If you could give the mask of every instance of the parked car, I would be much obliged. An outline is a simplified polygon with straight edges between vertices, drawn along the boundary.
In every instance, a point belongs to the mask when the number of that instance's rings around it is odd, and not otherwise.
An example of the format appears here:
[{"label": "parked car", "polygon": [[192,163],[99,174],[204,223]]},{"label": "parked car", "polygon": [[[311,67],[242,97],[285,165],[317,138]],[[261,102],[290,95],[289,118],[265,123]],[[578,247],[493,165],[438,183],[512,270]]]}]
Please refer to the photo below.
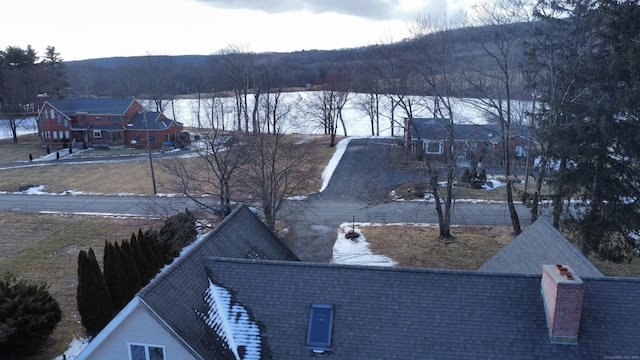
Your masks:
[{"label": "parked car", "polygon": [[167,141],[163,142],[162,150],[165,151],[169,150],[173,150],[177,148],[177,146],[176,142],[170,141]]}]

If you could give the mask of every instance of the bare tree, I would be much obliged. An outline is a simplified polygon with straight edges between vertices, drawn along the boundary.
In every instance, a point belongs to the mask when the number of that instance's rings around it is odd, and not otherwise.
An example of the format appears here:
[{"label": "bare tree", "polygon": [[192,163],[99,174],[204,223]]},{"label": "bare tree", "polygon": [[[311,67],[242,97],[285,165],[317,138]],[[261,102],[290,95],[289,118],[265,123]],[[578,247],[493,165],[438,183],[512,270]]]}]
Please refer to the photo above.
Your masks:
[{"label": "bare tree", "polygon": [[257,133],[247,135],[246,143],[243,147],[247,160],[246,164],[241,170],[242,181],[248,194],[260,201],[265,223],[270,229],[275,230],[277,221],[280,217],[280,212],[288,198],[298,194],[308,181],[310,173],[305,164],[311,148],[300,145],[297,138],[292,135],[287,135],[283,133],[281,128],[277,128],[273,134]]},{"label": "bare tree", "polygon": [[371,46],[369,50],[371,53],[366,64],[366,73],[376,79],[375,89],[379,89],[379,92],[386,95],[391,105],[389,107],[389,115],[391,131],[391,136],[394,136],[394,130],[397,125],[403,128],[407,125],[395,119],[395,112],[398,107],[402,110],[408,123],[416,115],[415,110],[415,102],[416,88],[420,86],[414,77],[415,73],[415,64],[402,53],[395,51],[393,47],[387,45]]},{"label": "bare tree", "polygon": [[380,136],[380,103],[382,98],[382,94],[375,92],[364,94],[362,96],[356,97],[354,101],[357,109],[364,113],[368,117],[370,124],[371,136]]},{"label": "bare tree", "polygon": [[286,100],[286,94],[284,93],[282,88],[271,88],[261,99],[261,105],[264,115],[264,132],[268,134],[274,133],[283,126],[282,122],[288,119],[293,109],[291,102]]},{"label": "bare tree", "polygon": [[[238,170],[245,162],[245,147],[242,142],[242,132],[228,130],[233,127],[233,110],[226,107],[224,99],[217,98],[213,95],[207,99],[203,99],[199,94],[195,109],[193,109],[197,121],[195,133],[201,140],[195,142],[193,146],[198,156],[189,159],[177,158],[162,161],[162,165],[172,176],[172,183],[167,185],[173,187],[180,193],[188,197],[205,209],[210,210],[218,210],[224,215],[230,214],[232,206],[232,182]],[[218,205],[210,202],[207,199],[208,194],[217,197],[219,201]],[[214,209],[217,205],[220,209]]]},{"label": "bare tree", "polygon": [[231,83],[233,89],[236,107],[237,130],[242,131],[244,121],[244,131],[249,133],[249,106],[248,101],[249,93],[253,85],[255,69],[255,54],[249,51],[248,45],[231,45],[220,52],[223,57],[222,65]]},{"label": "bare tree", "polygon": [[[169,103],[173,103],[176,93],[176,80],[174,77],[176,65],[172,57],[164,55],[154,55],[149,53],[139,60],[137,75],[139,79],[139,91],[147,92],[151,99],[157,112],[164,112]],[[175,119],[175,112],[172,117]]]},{"label": "bare tree", "polygon": [[325,85],[322,90],[318,91],[309,92],[307,98],[300,101],[306,105],[306,114],[311,117],[316,124],[323,129],[325,135],[330,135],[330,147],[336,146],[336,138],[339,124],[341,123],[346,137],[346,128],[342,114],[343,109],[349,99],[349,93],[347,92],[334,90],[334,87],[330,85]]},{"label": "bare tree", "polygon": [[[416,71],[424,85],[424,93],[432,94],[429,103],[423,104],[430,109],[434,117],[446,119],[446,148],[443,152],[444,159],[438,163],[426,159],[428,174],[430,178],[429,182],[434,199],[439,222],[439,230],[441,239],[451,237],[450,229],[453,203],[453,190],[454,176],[457,165],[457,158],[465,149],[457,146],[454,135],[455,119],[452,97],[460,90],[456,89],[460,83],[459,73],[452,63],[452,42],[450,29],[452,27],[447,19],[438,19],[430,17],[418,17],[412,31],[413,35],[418,40],[422,50],[422,56],[417,62]],[[443,174],[446,185],[445,198],[441,199],[439,193],[439,176]]]},{"label": "bare tree", "polygon": [[480,68],[465,72],[465,78],[474,95],[473,104],[487,113],[489,120],[494,121],[500,126],[500,137],[502,145],[502,159],[504,173],[507,182],[506,189],[506,198],[513,229],[515,234],[521,234],[520,221],[514,205],[511,162],[513,157],[510,142],[513,133],[512,128],[514,113],[513,105],[517,92],[523,90],[515,88],[516,80],[522,76],[519,60],[521,52],[519,45],[513,42],[509,32],[509,25],[515,22],[530,20],[525,0],[512,1],[504,0],[499,0],[492,2],[486,1],[476,5],[469,19],[471,24],[480,27],[470,27],[468,33],[475,41],[486,58],[498,70],[494,71]]}]

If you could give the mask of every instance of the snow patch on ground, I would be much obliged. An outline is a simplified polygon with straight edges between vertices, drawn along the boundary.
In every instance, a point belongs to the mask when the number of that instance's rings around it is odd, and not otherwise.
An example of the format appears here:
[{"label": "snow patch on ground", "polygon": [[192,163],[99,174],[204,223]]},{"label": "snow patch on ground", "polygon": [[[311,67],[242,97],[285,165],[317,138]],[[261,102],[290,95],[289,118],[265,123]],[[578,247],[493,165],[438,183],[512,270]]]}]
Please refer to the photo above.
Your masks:
[{"label": "snow patch on ground", "polygon": [[337,167],[340,161],[346,150],[349,143],[355,137],[349,137],[340,141],[336,146],[336,150],[333,155],[329,162],[323,171],[322,176],[323,183],[321,189],[318,191],[321,192],[325,190],[328,185],[333,173]]},{"label": "snow patch on ground", "polygon": [[362,265],[391,266],[395,266],[396,262],[392,259],[386,256],[372,253],[366,240],[359,227],[372,225],[369,223],[355,223],[355,227],[354,231],[360,235],[355,239],[349,239],[345,237],[346,233],[354,228],[353,223],[342,223],[338,229],[338,236],[333,248],[333,256],[330,262],[337,264]]},{"label": "snow patch on ground", "polygon": [[[88,195],[93,196],[97,195],[100,196],[148,196],[145,194],[125,193],[109,194],[90,192],[86,192],[69,189],[58,193],[54,193],[46,191],[46,187],[43,185],[34,185],[29,188],[22,191],[13,192],[10,194],[23,195],[55,195],[78,196]],[[176,197],[181,196],[180,194],[170,193],[160,193],[153,196],[160,197]],[[8,192],[4,191],[0,191],[0,194],[7,194]]]},{"label": "snow patch on ground", "polygon": [[89,343],[89,338],[74,338],[71,342],[68,349],[62,354],[53,360],[64,360],[62,359],[72,360],[76,358],[80,353]]}]

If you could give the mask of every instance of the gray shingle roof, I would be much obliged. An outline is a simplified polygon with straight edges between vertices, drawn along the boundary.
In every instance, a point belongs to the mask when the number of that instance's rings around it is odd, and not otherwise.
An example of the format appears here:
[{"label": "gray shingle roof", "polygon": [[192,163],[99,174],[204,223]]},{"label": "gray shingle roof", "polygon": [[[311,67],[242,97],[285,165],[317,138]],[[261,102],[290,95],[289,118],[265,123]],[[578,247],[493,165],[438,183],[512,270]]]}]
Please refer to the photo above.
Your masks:
[{"label": "gray shingle roof", "polygon": [[204,263],[216,281],[233,292],[237,300],[250,310],[261,325],[274,359],[299,359],[313,355],[305,347],[309,311],[312,303],[326,303],[334,305],[331,359],[470,359],[581,359],[640,354],[637,327],[640,322],[640,309],[637,304],[640,293],[640,279],[624,278],[582,278],[586,285],[578,346],[550,344],[540,288],[540,275],[491,274],[468,271],[354,266],[329,264],[213,258]]},{"label": "gray shingle roof", "polygon": [[211,335],[211,330],[199,319],[194,310],[203,304],[203,291],[207,288],[208,283],[203,262],[204,257],[213,256],[244,258],[253,259],[257,252],[268,259],[294,261],[300,260],[245,206],[240,205],[205,237],[201,239],[160,273],[153,281],[139,292],[138,296],[146,303],[182,338],[204,358],[214,358]]},{"label": "gray shingle roof", "polygon": [[156,112],[147,112],[145,116],[143,113],[137,113],[129,123],[128,122],[127,129],[130,130],[145,130],[144,117],[146,116],[149,131],[158,130],[162,130],[168,128],[171,124],[173,120],[167,119],[158,120],[161,114],[162,113]]},{"label": "gray shingle roof", "polygon": [[[500,126],[493,124],[454,124],[454,140],[459,141],[465,141],[469,140],[474,141],[491,142],[495,142],[499,141],[501,131]],[[442,140],[447,138],[447,126],[450,120],[441,118],[412,118],[411,134],[412,139],[433,140]],[[515,136],[528,137],[528,127],[515,124],[511,126],[511,132]]]},{"label": "gray shingle roof", "polygon": [[483,272],[489,272],[523,274],[538,274],[543,264],[560,264],[567,265],[575,271],[579,276],[602,277],[603,275],[587,258],[556,229],[545,218],[540,218],[530,226],[477,270]]},{"label": "gray shingle roof", "polygon": [[69,117],[79,112],[87,112],[87,114],[98,115],[123,115],[125,112],[135,100],[131,99],[123,99],[103,98],[99,99],[93,98],[80,98],[76,99],[66,99],[48,100],[48,103]]}]

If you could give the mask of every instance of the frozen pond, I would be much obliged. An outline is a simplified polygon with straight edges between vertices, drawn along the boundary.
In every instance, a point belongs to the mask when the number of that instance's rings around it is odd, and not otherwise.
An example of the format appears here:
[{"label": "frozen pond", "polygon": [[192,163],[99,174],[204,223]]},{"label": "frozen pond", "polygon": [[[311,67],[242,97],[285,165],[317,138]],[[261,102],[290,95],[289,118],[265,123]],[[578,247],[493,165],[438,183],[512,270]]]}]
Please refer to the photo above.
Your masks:
[{"label": "frozen pond", "polygon": [[[293,92],[284,94],[284,102],[291,105],[292,110],[287,117],[287,121],[283,131],[290,133],[317,134],[324,133],[318,122],[305,109],[305,100],[314,92]],[[364,94],[351,94],[343,110],[343,116],[348,136],[368,136],[372,135],[371,123],[365,111],[361,109],[361,105],[368,95]],[[198,101],[193,99],[180,99],[173,102],[174,107],[168,104],[165,111],[167,116],[181,122],[186,126],[197,126],[197,117]],[[461,123],[483,124],[487,123],[486,113],[464,99],[454,99],[453,104],[454,122]],[[391,101],[389,97],[382,96],[380,102],[380,113],[379,136],[391,136]],[[433,98],[416,98],[412,98],[414,117],[435,117],[432,110]],[[402,136],[403,130],[401,125],[406,114],[400,107],[396,107],[394,112],[395,126],[393,133],[397,136]],[[229,110],[234,109],[234,97],[222,98],[225,108]],[[516,104],[515,109],[529,109],[531,102],[524,101]],[[345,135],[341,124],[338,124],[338,135]],[[206,118],[206,110],[201,109],[200,114],[202,118]],[[374,134],[379,131],[374,125]],[[253,106],[250,101],[250,113]],[[232,119],[234,115],[230,114],[228,118]],[[251,93],[248,100],[252,99]]]}]

